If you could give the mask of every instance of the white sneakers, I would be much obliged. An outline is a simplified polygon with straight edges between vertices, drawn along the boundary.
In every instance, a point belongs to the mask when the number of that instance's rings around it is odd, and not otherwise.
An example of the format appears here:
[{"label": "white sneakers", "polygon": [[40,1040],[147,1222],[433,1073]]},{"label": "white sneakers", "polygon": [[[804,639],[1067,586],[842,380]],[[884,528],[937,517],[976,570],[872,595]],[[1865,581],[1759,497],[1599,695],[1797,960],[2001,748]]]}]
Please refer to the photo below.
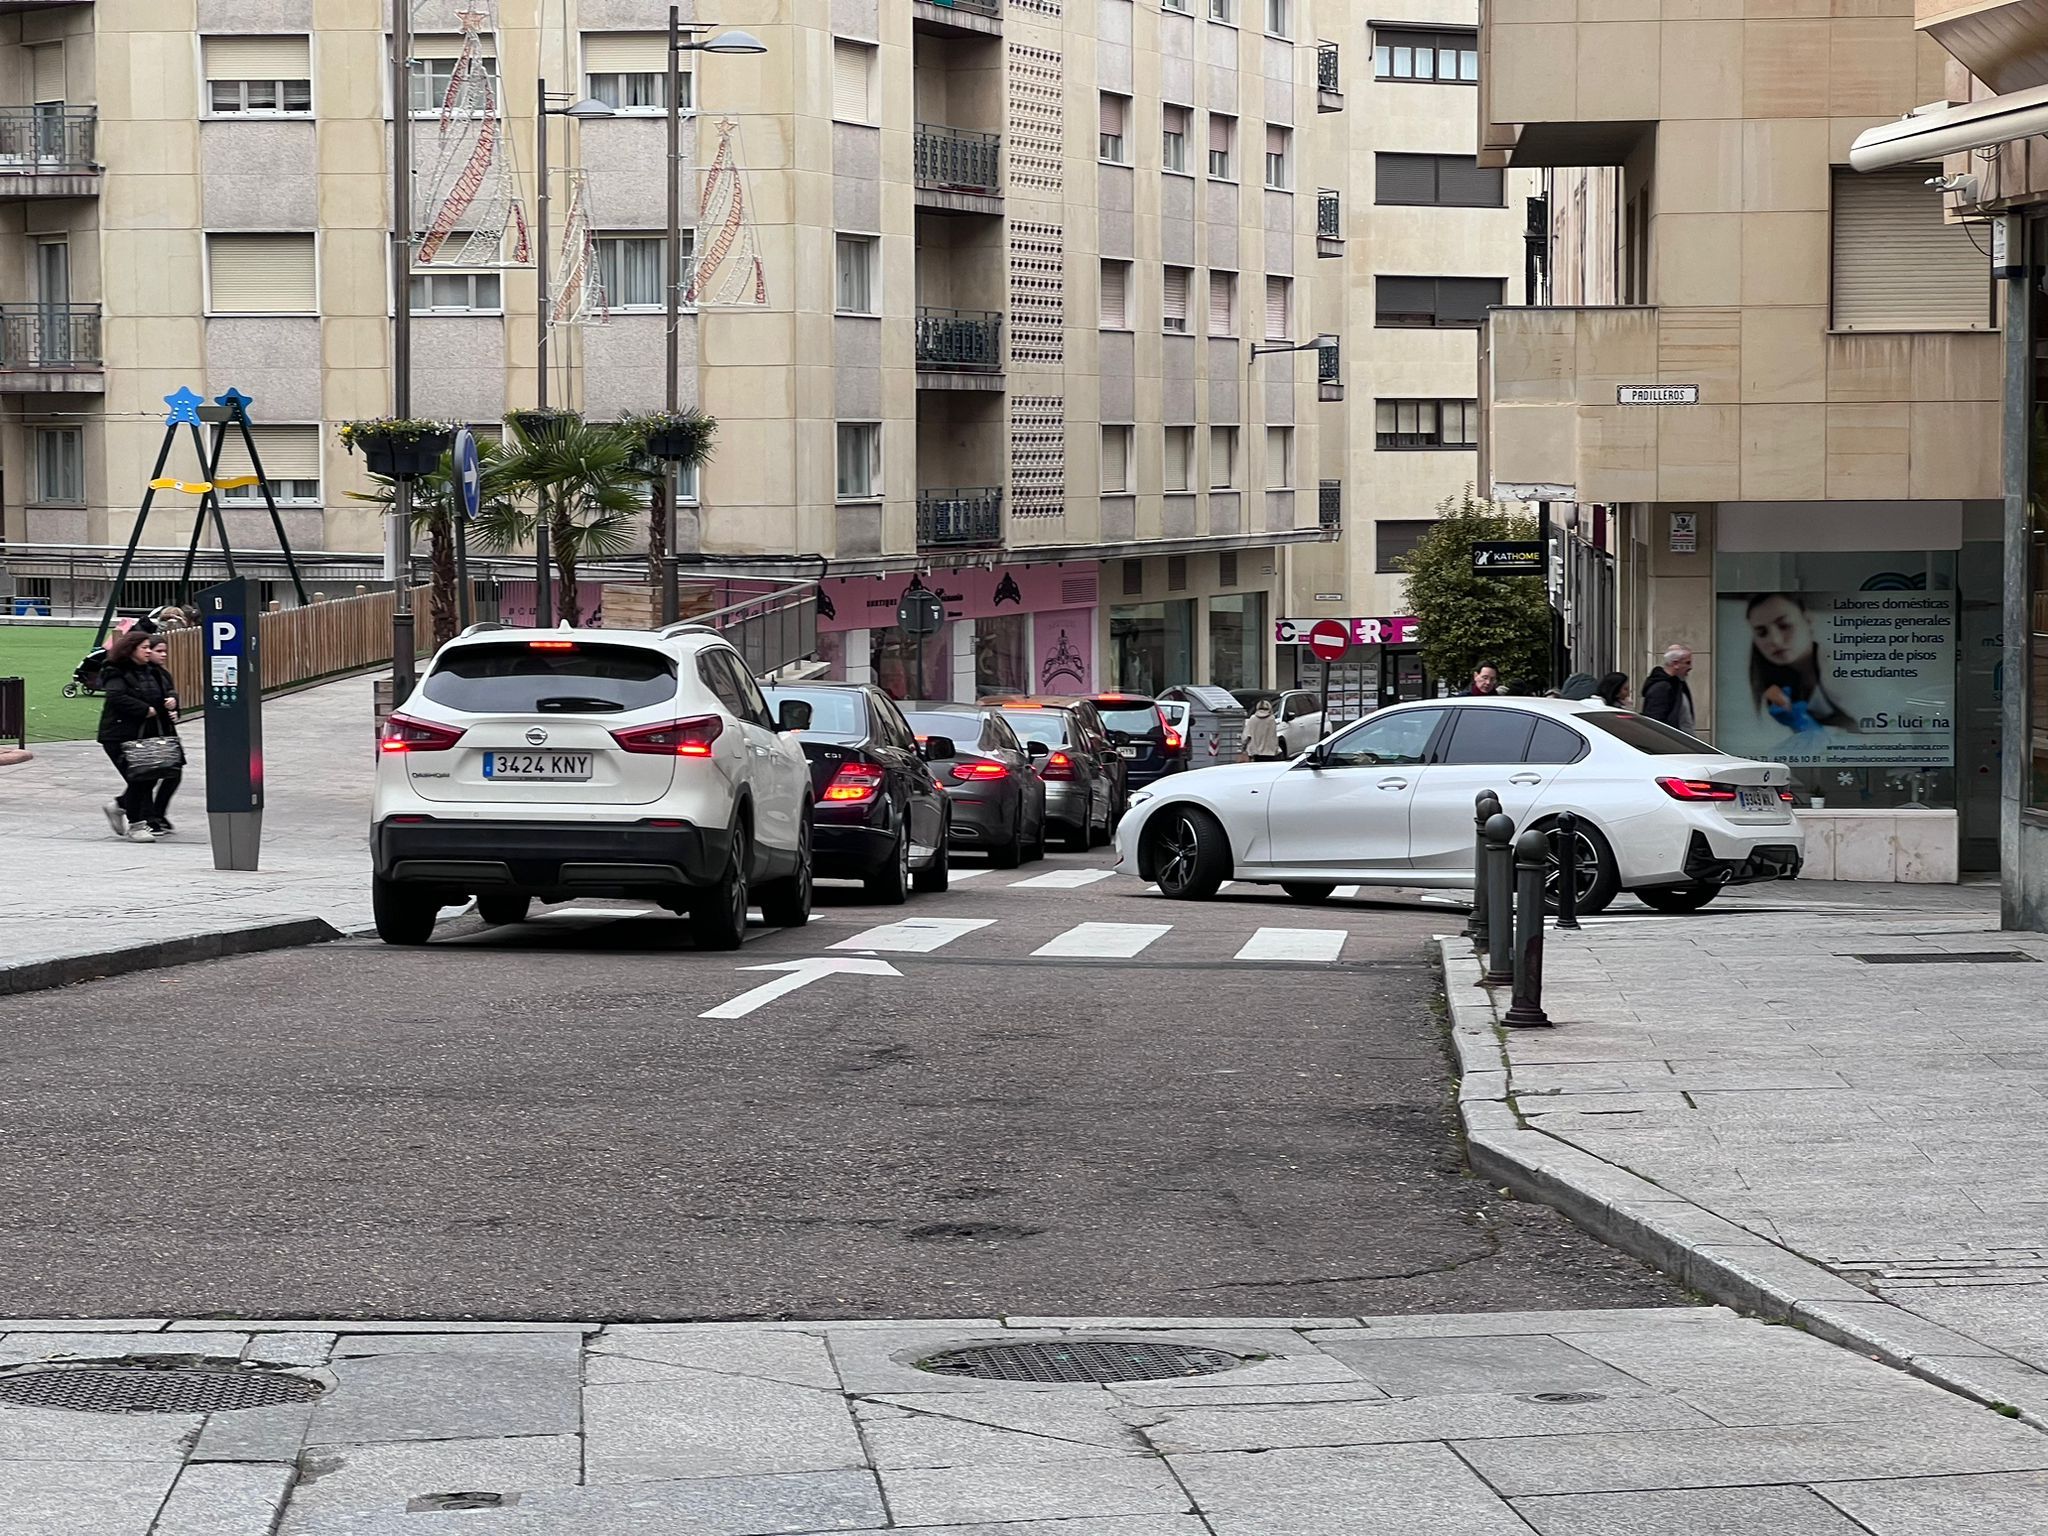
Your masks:
[{"label": "white sneakers", "polygon": [[127,841],[138,843],[154,843],[157,839],[156,835],[147,825],[138,823],[127,827],[123,835]]},{"label": "white sneakers", "polygon": [[125,813],[117,802],[110,801],[103,807],[103,811],[115,836],[122,840],[139,843],[154,843],[157,835],[144,823],[129,823]]}]

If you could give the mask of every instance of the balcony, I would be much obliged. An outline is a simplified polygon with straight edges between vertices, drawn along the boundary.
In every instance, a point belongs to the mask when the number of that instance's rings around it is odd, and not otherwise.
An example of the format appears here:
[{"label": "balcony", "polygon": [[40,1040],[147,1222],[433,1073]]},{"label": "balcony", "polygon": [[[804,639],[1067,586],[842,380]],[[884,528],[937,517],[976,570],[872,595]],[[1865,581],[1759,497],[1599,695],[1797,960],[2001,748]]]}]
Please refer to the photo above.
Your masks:
[{"label": "balcony", "polygon": [[1323,530],[1334,533],[1342,533],[1342,482],[1338,480],[1324,480],[1319,482],[1318,509],[1318,524]]},{"label": "balcony", "polygon": [[1319,258],[1341,258],[1344,253],[1344,238],[1342,232],[1341,195],[1337,190],[1323,189],[1317,193],[1317,253]]},{"label": "balcony", "polygon": [[1339,44],[1319,41],[1317,48],[1318,111],[1326,113],[1342,110],[1344,102],[1341,87]]},{"label": "balcony", "polygon": [[992,547],[1002,543],[1002,491],[1000,487],[927,489],[919,491],[917,540],[920,548]]},{"label": "balcony", "polygon": [[1000,36],[1002,32],[1002,0],[913,0],[912,13],[915,30],[946,36],[971,35]]},{"label": "balcony", "polygon": [[104,388],[100,305],[54,305],[0,304],[0,393],[102,393]]},{"label": "balcony", "polygon": [[1000,214],[1002,210],[1001,136],[919,123],[915,131],[914,149],[917,207],[943,212]]},{"label": "balcony", "polygon": [[1002,317],[1001,313],[920,307],[916,319],[916,354],[919,388],[995,391],[1002,390]]},{"label": "balcony", "polygon": [[95,159],[97,119],[96,107],[41,106],[0,108],[0,201],[39,198],[97,197],[100,185],[100,168]]},{"label": "balcony", "polygon": [[1326,402],[1341,402],[1345,397],[1341,371],[1340,347],[1334,345],[1317,348],[1319,401]]}]

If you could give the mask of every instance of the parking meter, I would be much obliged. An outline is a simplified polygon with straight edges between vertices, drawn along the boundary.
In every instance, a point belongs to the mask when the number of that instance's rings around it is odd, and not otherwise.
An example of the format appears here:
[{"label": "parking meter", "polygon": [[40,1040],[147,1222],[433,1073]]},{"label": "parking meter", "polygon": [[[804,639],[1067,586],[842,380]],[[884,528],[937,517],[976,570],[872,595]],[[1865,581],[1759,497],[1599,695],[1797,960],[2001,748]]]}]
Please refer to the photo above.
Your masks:
[{"label": "parking meter", "polygon": [[260,605],[247,578],[236,578],[204,589],[197,594],[205,673],[204,733],[206,764],[206,800],[215,869],[255,871],[258,867],[264,792],[262,745],[259,631]]}]

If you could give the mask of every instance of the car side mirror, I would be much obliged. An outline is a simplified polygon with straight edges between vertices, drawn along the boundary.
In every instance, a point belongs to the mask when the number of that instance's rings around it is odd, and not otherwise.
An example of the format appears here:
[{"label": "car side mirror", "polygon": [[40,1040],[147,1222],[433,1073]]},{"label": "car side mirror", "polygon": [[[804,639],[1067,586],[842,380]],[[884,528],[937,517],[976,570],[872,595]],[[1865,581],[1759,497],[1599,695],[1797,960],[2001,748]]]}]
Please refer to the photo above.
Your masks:
[{"label": "car side mirror", "polygon": [[814,710],[810,703],[794,699],[786,699],[779,702],[776,718],[778,729],[785,732],[801,732],[811,728]]},{"label": "car side mirror", "polygon": [[1327,765],[1327,756],[1323,744],[1319,743],[1307,750],[1299,759],[1299,765],[1311,769],[1319,769]]},{"label": "car side mirror", "polygon": [[940,736],[927,736],[920,744],[920,756],[929,761],[945,761],[958,757],[957,743],[951,738]]},{"label": "car side mirror", "polygon": [[1027,757],[1034,760],[1050,757],[1050,748],[1047,743],[1039,740],[1028,741],[1025,748]]}]

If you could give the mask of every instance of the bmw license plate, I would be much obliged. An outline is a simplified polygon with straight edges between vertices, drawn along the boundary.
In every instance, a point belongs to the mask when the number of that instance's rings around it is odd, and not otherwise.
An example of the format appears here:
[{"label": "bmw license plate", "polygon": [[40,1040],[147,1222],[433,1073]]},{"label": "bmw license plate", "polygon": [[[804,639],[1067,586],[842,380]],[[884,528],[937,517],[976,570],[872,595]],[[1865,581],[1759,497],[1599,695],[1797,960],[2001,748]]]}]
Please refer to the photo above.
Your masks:
[{"label": "bmw license plate", "polygon": [[507,751],[488,751],[484,755],[483,773],[486,780],[499,781],[588,781],[592,775],[592,753],[576,753]]},{"label": "bmw license plate", "polygon": [[1780,809],[1784,803],[1777,789],[1769,787],[1759,788],[1745,787],[1740,789],[1740,806],[1743,811],[1760,812]]}]

